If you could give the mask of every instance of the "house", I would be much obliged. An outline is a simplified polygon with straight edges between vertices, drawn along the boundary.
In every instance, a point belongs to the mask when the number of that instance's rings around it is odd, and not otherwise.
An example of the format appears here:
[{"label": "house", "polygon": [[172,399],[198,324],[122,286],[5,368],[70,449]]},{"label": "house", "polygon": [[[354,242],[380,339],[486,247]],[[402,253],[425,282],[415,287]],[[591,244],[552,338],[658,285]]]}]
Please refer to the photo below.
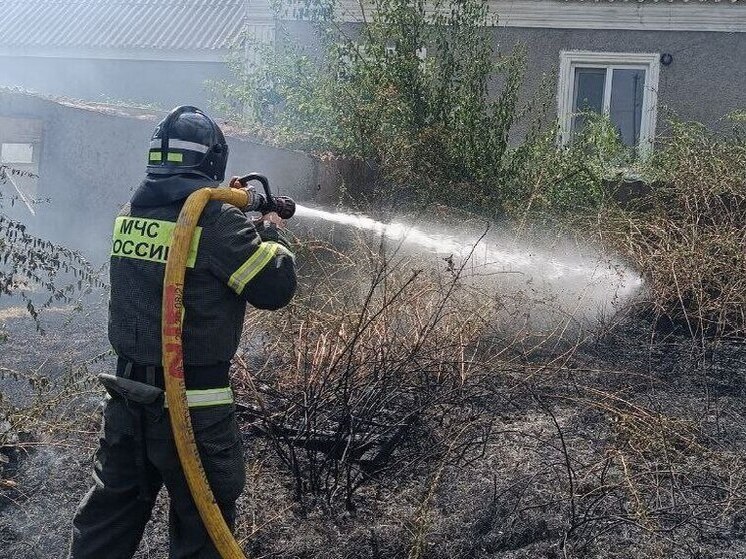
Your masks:
[{"label": "house", "polygon": [[[716,129],[727,126],[724,115],[746,107],[746,3],[742,0],[488,0],[490,9],[499,19],[491,30],[495,48],[505,53],[520,43],[526,45],[528,55],[523,92],[527,97],[538,91],[547,77],[556,84],[556,113],[560,121],[562,141],[567,141],[579,120],[574,114],[581,109],[607,113],[619,129],[624,142],[648,151],[663,115],[701,122]],[[364,25],[361,7],[371,5],[353,0],[342,0],[341,18],[352,27]],[[305,45],[314,43],[317,33],[311,24],[294,22],[287,38]]]},{"label": "house", "polygon": [[[562,140],[568,140],[578,121],[574,115],[580,108],[609,114],[627,144],[649,149],[662,113],[721,127],[723,115],[746,107],[746,0],[488,0],[492,12],[500,18],[492,30],[495,47],[505,52],[520,42],[528,47],[525,94],[535,93],[547,77],[556,80],[557,115],[560,119]],[[241,36],[248,37],[246,57],[255,43],[272,41],[276,33],[289,34],[289,38],[307,46],[319,42],[318,32],[311,23],[294,21],[278,26],[266,0],[7,0],[0,0],[0,85],[19,86],[47,94],[90,100],[134,102],[166,108],[187,103],[208,107],[210,96],[204,82],[230,78],[226,58]],[[363,26],[361,6],[370,6],[370,2],[340,0],[340,16],[349,26]]]},{"label": "house", "polygon": [[0,86],[17,86],[43,94],[103,102],[122,102],[154,105],[166,108],[188,103],[205,107],[211,98],[204,82],[226,79],[231,75],[225,60],[245,30],[257,41],[271,41],[273,26],[268,9],[248,0],[54,0],[0,0]]},{"label": "house", "polygon": [[746,107],[746,3],[734,1],[692,2],[686,0],[586,1],[521,0],[505,1],[493,1],[494,10],[501,16],[501,27],[495,31],[496,40],[506,46],[522,41],[528,48],[527,83],[537,85],[543,73],[557,78],[557,108],[563,141],[568,140],[577,120],[573,115],[581,108],[606,113],[617,126],[625,143],[648,149],[656,132],[659,114],[702,122],[717,129],[726,114]]}]

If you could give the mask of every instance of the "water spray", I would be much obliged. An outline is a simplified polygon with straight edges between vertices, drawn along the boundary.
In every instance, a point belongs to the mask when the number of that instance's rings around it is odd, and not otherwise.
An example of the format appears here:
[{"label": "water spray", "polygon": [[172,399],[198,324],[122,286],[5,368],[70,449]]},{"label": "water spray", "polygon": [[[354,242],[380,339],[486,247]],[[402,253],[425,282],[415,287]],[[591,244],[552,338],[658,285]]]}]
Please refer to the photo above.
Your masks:
[{"label": "water spray", "polygon": [[[492,235],[445,234],[398,222],[383,223],[367,216],[340,212],[333,212],[297,205],[298,217],[338,224],[370,232],[398,244],[403,249],[423,249],[448,261],[455,260],[464,267],[464,273],[472,277],[488,277],[496,274],[510,274],[533,284],[542,283],[549,286],[549,290],[572,291],[584,296],[586,291],[595,291],[590,298],[599,301],[626,299],[636,293],[643,284],[642,278],[634,270],[609,258],[597,259],[584,258],[577,255],[562,257],[554,251],[542,251],[523,246],[513,246],[503,238]],[[512,281],[503,275],[504,280],[495,287]]]}]

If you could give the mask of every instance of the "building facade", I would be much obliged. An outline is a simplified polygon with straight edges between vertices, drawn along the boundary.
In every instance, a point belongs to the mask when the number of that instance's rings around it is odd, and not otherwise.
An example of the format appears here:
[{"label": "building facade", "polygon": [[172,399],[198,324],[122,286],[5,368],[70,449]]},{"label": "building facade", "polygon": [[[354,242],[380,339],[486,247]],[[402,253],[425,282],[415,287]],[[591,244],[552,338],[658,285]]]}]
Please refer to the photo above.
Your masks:
[{"label": "building facade", "polygon": [[[649,150],[656,133],[664,130],[669,118],[697,121],[715,129],[729,127],[726,115],[746,108],[746,2],[738,0],[723,1],[653,0],[488,0],[490,11],[498,19],[490,30],[495,51],[506,53],[521,43],[528,51],[522,94],[528,100],[549,82],[554,98],[552,115],[559,117],[562,141],[567,141],[582,119],[577,113],[587,110],[608,114],[618,128],[625,143]],[[286,35],[277,37],[304,45],[318,45],[318,33],[312,24],[294,21],[285,23]],[[352,0],[343,0],[340,17],[355,35],[364,25],[363,9],[370,14],[370,5]]]},{"label": "building facade", "polygon": [[[492,30],[495,49],[506,53],[519,43],[527,47],[528,56],[523,93],[528,99],[548,80],[553,83],[563,140],[567,140],[579,121],[574,114],[583,109],[606,113],[616,123],[625,142],[646,149],[660,127],[671,116],[698,121],[715,128],[725,126],[724,115],[746,107],[746,1],[629,0],[487,0],[498,21]],[[231,53],[250,57],[256,44],[272,42],[277,32],[307,48],[319,42],[318,32],[311,23],[286,20],[279,26],[266,0],[59,0],[0,0],[0,85],[21,87],[42,93],[94,101],[136,103],[167,108],[181,104],[208,106],[215,97],[206,84],[232,77],[226,61]],[[340,0],[339,16],[347,26],[364,26],[362,8],[370,12],[370,3],[353,0]]]},{"label": "building facade", "polygon": [[[665,130],[666,122],[671,117],[700,122],[714,129],[727,127],[726,115],[746,108],[746,2],[637,1],[561,2],[528,0],[496,1],[491,4],[502,20],[494,32],[495,44],[507,49],[520,42],[527,46],[528,57],[525,87],[527,91],[535,90],[545,76],[556,82],[556,108],[563,140],[567,140],[578,121],[577,112],[583,109],[607,113],[619,129],[624,142],[648,150],[656,133]],[[535,9],[539,3],[545,5],[543,10]]]}]

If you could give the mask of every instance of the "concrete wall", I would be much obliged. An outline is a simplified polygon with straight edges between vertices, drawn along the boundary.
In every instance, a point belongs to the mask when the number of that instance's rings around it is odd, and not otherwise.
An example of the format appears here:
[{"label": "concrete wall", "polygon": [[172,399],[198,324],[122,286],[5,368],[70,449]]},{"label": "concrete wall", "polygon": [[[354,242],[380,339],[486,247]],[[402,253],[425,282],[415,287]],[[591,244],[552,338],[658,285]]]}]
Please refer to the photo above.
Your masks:
[{"label": "concrete wall", "polygon": [[[124,114],[121,110],[102,107],[84,107],[50,100],[26,94],[0,89],[0,117],[42,121],[42,137],[39,158],[39,176],[37,198],[50,198],[50,203],[36,204],[36,216],[17,213],[24,209],[16,206],[12,211],[36,232],[74,248],[80,249],[100,260],[107,254],[113,218],[144,177],[149,139],[156,123],[163,115],[144,112]],[[277,194],[287,194],[303,202],[326,196],[336,186],[327,181],[319,187],[321,176],[319,161],[306,154],[259,144],[248,137],[232,134],[228,131],[228,140],[231,151],[227,176],[256,171],[267,175]]]},{"label": "concrete wall", "polygon": [[185,104],[207,107],[211,96],[205,84],[206,80],[224,80],[231,76],[226,64],[219,62],[197,62],[101,59],[80,59],[41,57],[16,57],[0,56],[0,86],[17,86],[46,95],[56,95],[99,102],[124,101],[170,108]]}]

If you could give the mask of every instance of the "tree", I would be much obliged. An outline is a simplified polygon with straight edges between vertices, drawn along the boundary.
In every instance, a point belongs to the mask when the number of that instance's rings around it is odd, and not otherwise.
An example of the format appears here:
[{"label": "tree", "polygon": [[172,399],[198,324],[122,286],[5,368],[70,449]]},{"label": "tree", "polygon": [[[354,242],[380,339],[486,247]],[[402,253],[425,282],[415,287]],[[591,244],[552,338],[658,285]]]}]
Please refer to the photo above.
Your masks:
[{"label": "tree", "polygon": [[[232,62],[237,83],[224,83],[221,89],[228,106],[242,106],[244,122],[265,137],[290,147],[362,158],[378,168],[387,195],[394,191],[418,194],[422,199],[451,199],[464,190],[473,207],[499,212],[529,146],[539,139],[549,101],[541,96],[526,96],[522,90],[525,50],[521,45],[507,53],[499,52],[493,40],[492,24],[496,21],[485,0],[437,0],[434,5],[420,0],[375,0],[370,11],[362,14],[366,24],[361,28],[342,23],[335,0],[309,0],[280,8],[315,27],[321,47],[296,44],[279,28],[278,45],[263,49],[257,59],[247,63],[243,48]],[[522,133],[515,132],[515,123],[528,119]]]}]

